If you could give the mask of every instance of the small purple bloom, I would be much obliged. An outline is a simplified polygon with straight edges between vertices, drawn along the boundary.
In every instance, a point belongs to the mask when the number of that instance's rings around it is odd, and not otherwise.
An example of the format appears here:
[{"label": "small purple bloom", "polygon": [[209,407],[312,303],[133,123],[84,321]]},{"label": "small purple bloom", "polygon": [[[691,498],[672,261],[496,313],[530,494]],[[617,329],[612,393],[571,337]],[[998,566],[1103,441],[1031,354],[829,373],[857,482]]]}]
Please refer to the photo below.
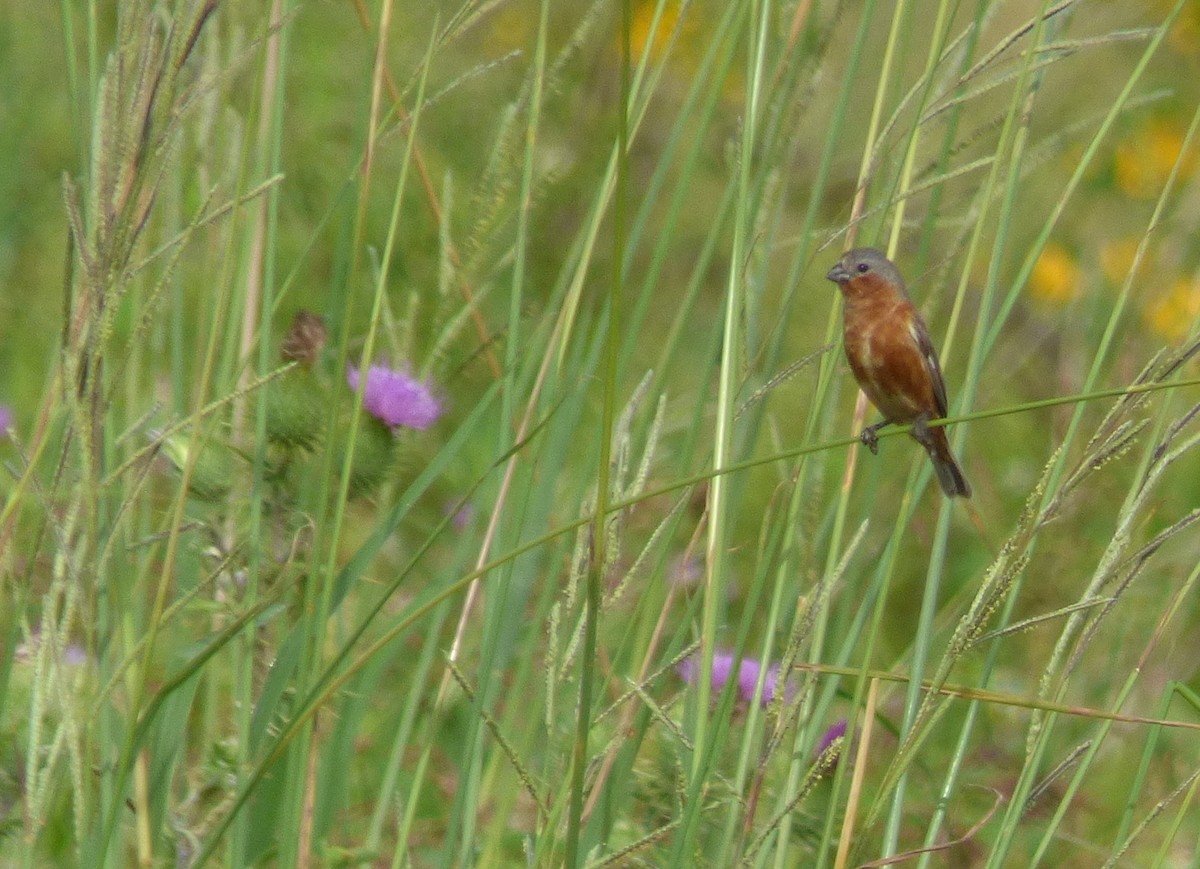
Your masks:
[{"label": "small purple bloom", "polygon": [[[750,702],[753,698],[761,666],[757,660],[743,657],[737,677],[739,697],[746,702]],[[714,691],[722,690],[731,676],[734,658],[732,653],[718,651],[713,655],[712,674],[712,687]],[[767,668],[761,701],[764,707],[774,699],[779,672],[779,664],[774,664]],[[693,684],[700,674],[700,659],[696,656],[692,656],[679,663],[677,670],[681,678],[689,684]],[[785,689],[785,698],[790,699],[793,693],[792,686],[788,685]]]},{"label": "small purple bloom", "polygon": [[[837,739],[845,737],[847,729],[847,719],[842,719],[831,726],[823,733],[816,746],[814,753],[817,758],[821,757]],[[832,758],[831,767],[835,766],[840,758],[841,750]]]},{"label": "small purple bloom", "polygon": [[[440,416],[442,409],[430,386],[411,377],[407,370],[394,370],[385,366],[373,365],[368,370],[363,402],[363,407],[371,414],[393,429],[401,427],[423,430],[429,427]],[[360,371],[352,366],[347,367],[347,380],[351,389],[358,390]]]},{"label": "small purple bloom", "polygon": [[9,431],[13,426],[15,422],[15,415],[11,408],[6,405],[0,404],[0,438],[7,437]]},{"label": "small purple bloom", "polygon": [[[775,693],[779,678],[780,665],[776,662],[768,668],[765,679],[762,702],[765,706],[775,699]],[[790,682],[784,682],[784,702],[791,702],[795,695],[795,686]],[[750,687],[753,691],[753,680]]]},{"label": "small purple bloom", "polygon": [[691,587],[696,585],[702,577],[702,566],[699,560],[693,556],[675,556],[667,567],[667,575],[668,581],[681,587]]},{"label": "small purple bloom", "polygon": [[470,502],[464,503],[455,511],[455,501],[448,501],[443,508],[443,513],[448,514],[453,513],[451,524],[454,529],[459,531],[463,531],[470,525],[474,518],[475,514],[475,508]]},{"label": "small purple bloom", "polygon": [[86,651],[82,645],[75,643],[70,643],[63,649],[63,662],[72,665],[79,665],[87,663],[87,655]]},{"label": "small purple bloom", "polygon": [[697,674],[699,663],[694,656],[690,656],[677,664],[676,671],[680,678],[687,684],[693,684]]}]

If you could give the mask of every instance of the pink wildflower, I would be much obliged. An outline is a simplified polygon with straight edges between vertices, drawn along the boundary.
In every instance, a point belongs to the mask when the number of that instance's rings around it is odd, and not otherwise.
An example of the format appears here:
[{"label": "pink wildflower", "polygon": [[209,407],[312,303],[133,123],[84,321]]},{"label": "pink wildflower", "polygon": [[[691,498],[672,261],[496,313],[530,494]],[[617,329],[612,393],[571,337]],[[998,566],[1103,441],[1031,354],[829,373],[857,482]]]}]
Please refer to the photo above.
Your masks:
[{"label": "pink wildflower", "polygon": [[[737,674],[738,694],[743,701],[750,702],[753,698],[756,685],[762,665],[756,659],[743,657]],[[712,676],[712,687],[714,691],[722,690],[732,675],[734,657],[732,653],[718,651],[713,655]],[[761,701],[762,705],[766,706],[774,699],[779,672],[779,664],[772,664],[767,668]],[[689,684],[694,684],[700,673],[700,659],[696,656],[692,656],[679,663],[677,670],[681,678]],[[789,684],[785,689],[785,699],[790,699],[794,689]]]},{"label": "pink wildflower", "polygon": [[[393,429],[404,427],[420,430],[427,429],[442,413],[441,405],[429,384],[415,379],[405,370],[394,370],[385,366],[373,365],[368,370],[363,402],[363,406],[368,412]],[[347,367],[347,380],[351,389],[358,390],[360,371],[352,366]]]}]

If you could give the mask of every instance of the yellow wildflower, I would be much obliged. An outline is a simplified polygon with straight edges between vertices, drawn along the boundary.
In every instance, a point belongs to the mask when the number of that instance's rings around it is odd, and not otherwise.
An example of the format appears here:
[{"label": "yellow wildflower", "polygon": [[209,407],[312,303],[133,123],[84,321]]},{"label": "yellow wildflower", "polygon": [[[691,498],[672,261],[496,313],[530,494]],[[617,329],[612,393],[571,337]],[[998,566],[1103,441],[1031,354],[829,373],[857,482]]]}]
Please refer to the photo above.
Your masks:
[{"label": "yellow wildflower", "polygon": [[1045,248],[1035,264],[1029,283],[1030,291],[1035,298],[1053,304],[1064,304],[1074,299],[1078,294],[1081,284],[1079,266],[1068,250],[1060,244],[1050,242]]},{"label": "yellow wildflower", "polygon": [[[1148,199],[1158,196],[1168,176],[1179,157],[1185,135],[1179,125],[1171,121],[1156,119],[1148,124],[1144,130],[1119,144],[1115,157],[1115,174],[1117,183],[1123,192],[1133,198]],[[1180,175],[1181,179],[1190,176],[1195,166],[1195,156],[1193,152],[1185,155]]]},{"label": "yellow wildflower", "polygon": [[660,60],[668,48],[671,37],[678,23],[682,4],[676,0],[669,0],[665,3],[656,27],[652,30],[654,19],[659,3],[654,0],[642,0],[632,11],[630,39],[633,61],[637,63],[649,43],[651,60]]},{"label": "yellow wildflower", "polygon": [[1150,329],[1169,341],[1178,341],[1190,332],[1200,313],[1200,279],[1181,278],[1176,281],[1165,295],[1151,304],[1144,313],[1144,320]]},{"label": "yellow wildflower", "polygon": [[1168,33],[1167,41],[1173,50],[1182,55],[1189,55],[1194,58],[1200,55],[1200,4],[1193,3],[1185,7]]}]

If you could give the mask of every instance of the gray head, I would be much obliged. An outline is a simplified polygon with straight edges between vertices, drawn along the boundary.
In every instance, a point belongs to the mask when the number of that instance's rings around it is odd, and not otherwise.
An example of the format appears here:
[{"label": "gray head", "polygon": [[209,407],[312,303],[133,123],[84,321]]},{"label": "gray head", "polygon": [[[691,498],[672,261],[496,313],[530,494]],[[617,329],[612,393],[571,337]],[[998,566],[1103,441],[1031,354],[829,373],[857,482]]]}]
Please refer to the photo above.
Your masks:
[{"label": "gray head", "polygon": [[905,287],[904,280],[896,266],[879,250],[865,247],[848,250],[826,275],[827,279],[844,288],[846,284],[859,278],[874,277],[882,280],[903,291]]}]

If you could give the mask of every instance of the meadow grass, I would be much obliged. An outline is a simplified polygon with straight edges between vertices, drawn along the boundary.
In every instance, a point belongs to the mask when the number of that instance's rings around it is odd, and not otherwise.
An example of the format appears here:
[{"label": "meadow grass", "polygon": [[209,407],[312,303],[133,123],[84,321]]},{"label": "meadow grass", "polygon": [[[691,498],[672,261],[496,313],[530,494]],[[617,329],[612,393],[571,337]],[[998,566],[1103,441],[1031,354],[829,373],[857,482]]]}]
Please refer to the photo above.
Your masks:
[{"label": "meadow grass", "polygon": [[[15,419],[3,444],[0,864],[114,866],[1194,866],[1200,864],[1200,703],[1193,630],[1200,565],[1200,261],[1197,256],[1200,11],[1188,0],[1119,4],[1082,0],[789,2],[472,0],[443,4],[90,0],[47,11],[23,1],[2,12],[0,219],[4,393]],[[905,430],[883,430],[875,457],[855,437],[874,417],[842,360],[839,295],[824,272],[851,245],[877,245],[900,264],[937,344],[951,395],[950,439],[974,491],[970,501],[945,499]]]}]

